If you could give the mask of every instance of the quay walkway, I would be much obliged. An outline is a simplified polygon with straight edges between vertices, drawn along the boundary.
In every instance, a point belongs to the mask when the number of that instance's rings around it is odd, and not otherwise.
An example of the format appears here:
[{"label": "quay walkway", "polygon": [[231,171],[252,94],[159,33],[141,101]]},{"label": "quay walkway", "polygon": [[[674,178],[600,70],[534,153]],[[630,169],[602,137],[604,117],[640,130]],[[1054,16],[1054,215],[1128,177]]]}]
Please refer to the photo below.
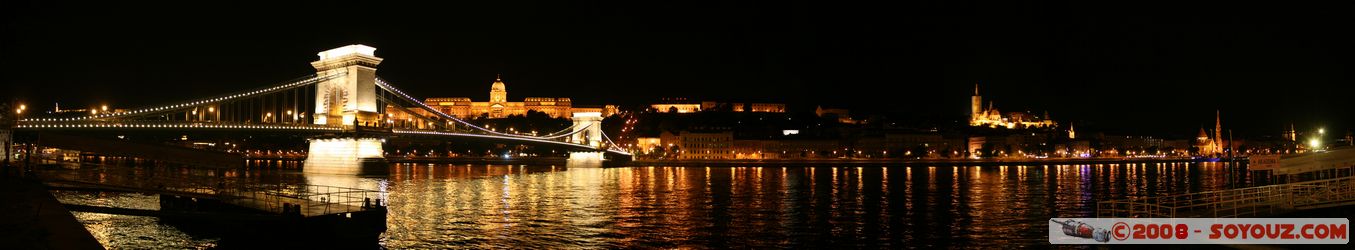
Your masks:
[{"label": "quay walkway", "polygon": [[104,249],[97,240],[70,212],[63,208],[62,204],[39,183],[33,180],[12,176],[8,173],[0,173],[0,211],[0,233],[0,247],[11,249]]}]

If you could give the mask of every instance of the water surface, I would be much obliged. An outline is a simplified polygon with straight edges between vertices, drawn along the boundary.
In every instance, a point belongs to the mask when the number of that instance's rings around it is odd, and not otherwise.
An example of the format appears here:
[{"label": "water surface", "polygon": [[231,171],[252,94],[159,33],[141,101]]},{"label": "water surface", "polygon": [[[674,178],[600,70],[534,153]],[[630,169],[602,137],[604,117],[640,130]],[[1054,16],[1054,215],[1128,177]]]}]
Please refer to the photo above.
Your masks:
[{"label": "water surface", "polygon": [[[388,248],[567,248],[687,247],[702,248],[837,247],[897,248],[1041,246],[1047,244],[1047,220],[1052,217],[1094,217],[1095,201],[1136,196],[1172,194],[1242,187],[1249,184],[1248,178],[1225,163],[1147,163],[1139,164],[974,166],[758,167],[683,167],[567,168],[562,166],[394,164],[390,176],[361,177],[309,175],[290,170],[253,170],[228,171],[217,174],[250,181],[345,186],[387,191],[388,231],[382,235],[380,244]],[[148,217],[76,213],[99,240],[111,248],[177,248],[212,247],[219,240],[207,233],[187,233]],[[155,196],[64,192],[57,194],[64,201],[158,207]]]}]

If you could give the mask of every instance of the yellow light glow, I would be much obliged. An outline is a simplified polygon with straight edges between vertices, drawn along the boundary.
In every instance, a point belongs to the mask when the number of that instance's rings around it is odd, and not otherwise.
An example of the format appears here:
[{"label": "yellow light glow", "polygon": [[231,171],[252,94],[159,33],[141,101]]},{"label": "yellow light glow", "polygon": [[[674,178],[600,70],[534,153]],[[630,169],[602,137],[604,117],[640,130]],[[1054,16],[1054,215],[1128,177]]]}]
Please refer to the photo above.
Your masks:
[{"label": "yellow light glow", "polygon": [[19,107],[20,110],[26,110],[26,105],[22,104],[20,104]]},{"label": "yellow light glow", "polygon": [[364,55],[369,56],[374,56],[374,52],[375,48],[368,46],[357,44],[359,45],[351,45],[333,49],[325,51],[318,53],[318,55],[322,61],[325,60],[333,59],[349,55],[356,54]]},{"label": "yellow light glow", "polygon": [[309,154],[305,163],[304,171],[308,173],[349,174],[357,173],[363,159],[377,159],[382,158],[382,148],[380,139],[365,139],[322,139],[310,140]]},{"label": "yellow light glow", "polygon": [[101,107],[101,111],[106,111],[108,110],[108,106],[106,105],[102,105]]},{"label": "yellow light glow", "polygon": [[209,107],[208,110],[208,112],[214,112],[214,107]]},{"label": "yellow light glow", "polygon": [[98,110],[96,109],[92,109],[91,108],[90,113],[93,115],[97,114]]},{"label": "yellow light glow", "polygon": [[1313,148],[1315,149],[1319,147],[1320,146],[1320,142],[1318,139],[1314,138],[1309,141],[1309,145]]}]

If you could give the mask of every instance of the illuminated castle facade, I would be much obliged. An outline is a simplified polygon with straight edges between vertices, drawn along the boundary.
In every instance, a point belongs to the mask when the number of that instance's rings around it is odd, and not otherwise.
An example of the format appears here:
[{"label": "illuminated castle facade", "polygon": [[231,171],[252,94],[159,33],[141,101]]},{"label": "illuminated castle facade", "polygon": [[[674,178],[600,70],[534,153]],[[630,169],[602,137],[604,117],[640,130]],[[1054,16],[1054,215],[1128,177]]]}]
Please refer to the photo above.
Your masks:
[{"label": "illuminated castle facade", "polygon": [[615,105],[606,105],[600,108],[589,108],[573,107],[571,99],[562,97],[527,97],[521,102],[509,102],[505,84],[497,75],[495,80],[491,85],[488,102],[475,102],[467,97],[452,97],[426,98],[425,104],[446,114],[465,119],[485,115],[489,118],[502,118],[514,115],[524,115],[529,111],[541,112],[555,118],[570,118],[574,112],[600,112],[605,117],[618,112]]},{"label": "illuminated castle facade", "polygon": [[986,109],[982,106],[982,97],[979,92],[979,87],[976,83],[974,95],[971,98],[970,126],[985,126],[993,128],[1006,128],[1010,129],[1019,128],[1043,128],[1056,126],[1056,123],[1050,119],[1047,112],[1042,116],[1037,116],[1022,112],[1010,112],[1004,115],[996,109],[990,100]]}]

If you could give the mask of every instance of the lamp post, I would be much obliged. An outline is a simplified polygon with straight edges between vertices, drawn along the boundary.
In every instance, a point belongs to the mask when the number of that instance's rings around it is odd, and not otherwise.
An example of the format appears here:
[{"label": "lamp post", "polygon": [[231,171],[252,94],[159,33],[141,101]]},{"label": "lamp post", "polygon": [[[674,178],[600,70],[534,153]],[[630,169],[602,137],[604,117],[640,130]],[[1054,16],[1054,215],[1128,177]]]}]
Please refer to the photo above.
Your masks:
[{"label": "lamp post", "polygon": [[[10,162],[12,154],[11,150],[12,150],[13,126],[16,125],[21,116],[26,109],[26,105],[22,104],[18,104],[14,114],[10,120],[13,121],[5,121],[4,119],[0,119],[0,125],[3,125],[3,133],[0,137],[4,142],[0,145],[4,147],[3,151],[4,155],[3,169],[0,169],[3,173],[3,176],[8,177],[10,170]],[[15,107],[10,105],[6,105],[5,110],[9,107]],[[4,116],[0,116],[0,118],[5,118]]]}]

